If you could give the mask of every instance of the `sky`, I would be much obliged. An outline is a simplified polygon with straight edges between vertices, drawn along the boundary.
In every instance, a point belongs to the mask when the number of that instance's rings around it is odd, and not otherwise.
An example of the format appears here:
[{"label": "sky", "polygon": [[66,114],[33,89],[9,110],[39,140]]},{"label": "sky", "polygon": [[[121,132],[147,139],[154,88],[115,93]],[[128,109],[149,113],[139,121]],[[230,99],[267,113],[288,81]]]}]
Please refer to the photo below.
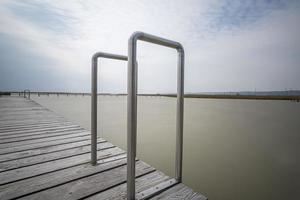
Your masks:
[{"label": "sky", "polygon": [[[300,89],[300,1],[294,0],[153,0],[118,1],[114,0],[105,1],[97,0],[0,0],[0,90],[20,90],[29,89],[33,91],[47,91],[90,92],[91,72],[91,58],[94,53],[99,51],[118,54],[127,55],[128,41],[131,34],[136,31],[141,31],[180,42],[185,48],[185,93],[245,91],[260,91]],[[176,92],[177,55],[176,50],[140,41],[138,45],[138,93],[172,93]],[[121,61],[100,59],[98,75],[99,79],[98,86],[100,92],[125,93],[127,89],[127,62]]]}]

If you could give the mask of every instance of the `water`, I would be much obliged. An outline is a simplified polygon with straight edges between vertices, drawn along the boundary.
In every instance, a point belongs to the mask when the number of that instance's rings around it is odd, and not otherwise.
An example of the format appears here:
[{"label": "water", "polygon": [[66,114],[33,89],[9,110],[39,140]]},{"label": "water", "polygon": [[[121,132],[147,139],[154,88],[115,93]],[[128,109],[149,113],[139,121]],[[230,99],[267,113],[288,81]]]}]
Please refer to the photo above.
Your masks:
[{"label": "water", "polygon": [[[201,99],[185,99],[183,182],[195,190],[214,200],[232,200],[236,199],[251,200],[266,200],[299,199],[300,191],[300,103],[287,101],[233,100]],[[174,177],[175,149],[175,125],[176,99],[164,97],[138,97],[138,157],[153,166],[169,175]],[[126,96],[101,96],[98,101],[98,135],[126,150]],[[60,96],[33,96],[34,100],[72,121],[90,130],[90,96]]]}]

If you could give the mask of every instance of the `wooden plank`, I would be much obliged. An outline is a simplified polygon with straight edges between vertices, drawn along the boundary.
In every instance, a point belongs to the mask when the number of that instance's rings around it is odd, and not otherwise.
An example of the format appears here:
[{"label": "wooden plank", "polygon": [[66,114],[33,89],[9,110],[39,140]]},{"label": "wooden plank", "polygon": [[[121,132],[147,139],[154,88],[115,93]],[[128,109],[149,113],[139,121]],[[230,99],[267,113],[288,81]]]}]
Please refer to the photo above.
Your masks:
[{"label": "wooden plank", "polygon": [[62,126],[50,128],[45,128],[38,130],[34,130],[31,132],[30,130],[22,132],[21,131],[15,132],[11,132],[0,134],[1,143],[6,139],[23,138],[21,139],[28,137],[40,136],[51,133],[57,133],[66,131],[70,130],[74,130],[79,129],[84,130],[86,129],[82,128],[78,125],[65,125],[67,126]]},{"label": "wooden plank", "polygon": [[6,108],[10,109],[25,108],[29,108],[36,107],[39,105],[33,104],[32,104],[29,102],[23,103],[25,102],[20,103],[6,102],[1,102],[0,110],[1,109],[8,109]]},{"label": "wooden plank", "polygon": [[78,180],[81,178],[102,172],[109,169],[125,165],[126,163],[126,157],[125,153],[120,155],[116,156],[104,159],[103,159],[101,164],[94,166],[88,163],[56,171],[38,176],[22,180],[12,183],[0,186],[0,199],[5,200],[23,197],[29,194],[44,190],[67,183],[73,181]]},{"label": "wooden plank", "polygon": [[[121,167],[114,168],[108,171],[104,171],[104,172],[82,178],[79,180],[74,181],[55,187],[21,198],[19,199],[28,200],[34,200],[41,199],[45,200],[62,199],[60,200],[67,199],[80,199],[92,195],[101,191],[104,191],[112,187],[122,184],[126,182],[126,166],[119,166]],[[155,169],[147,164],[140,161],[136,162],[136,176],[141,176],[155,171]]]},{"label": "wooden plank", "polygon": [[33,117],[41,115],[46,115],[56,117],[58,116],[53,113],[46,111],[41,110],[37,111],[33,110],[31,111],[23,111],[10,113],[8,112],[3,112],[0,116],[0,120],[5,119],[6,119],[14,117],[23,118]]},{"label": "wooden plank", "polygon": [[36,136],[51,133],[55,133],[62,132],[75,129],[81,129],[86,130],[76,125],[66,125],[64,126],[50,127],[48,131],[45,127],[45,129],[40,131],[26,132],[22,133],[22,132],[14,134],[15,133],[6,132],[5,134],[1,134],[0,132],[0,140],[4,139],[21,138],[23,137]]},{"label": "wooden plank", "polygon": [[39,124],[28,125],[18,126],[4,127],[0,127],[0,132],[8,132],[20,130],[28,130],[32,129],[34,130],[38,128],[42,128],[55,127],[67,125],[70,125],[74,123],[66,122],[53,122],[55,123]]},{"label": "wooden plank", "polygon": [[[45,154],[49,153],[56,152],[68,149],[70,149],[78,147],[90,145],[91,141],[90,142],[90,138],[87,139],[82,141],[77,141],[69,143],[56,145],[54,146],[50,146],[46,147],[27,150],[19,152],[11,153],[0,155],[0,162],[3,162],[25,158],[33,156]],[[106,141],[98,137],[98,143],[103,142],[105,142]]]},{"label": "wooden plank", "polygon": [[73,132],[66,135],[63,135],[50,138],[44,138],[32,140],[29,140],[17,142],[2,144],[0,144],[0,155],[2,151],[1,149],[13,147],[21,146],[25,145],[38,143],[43,142],[47,142],[59,140],[64,140],[62,139],[77,137],[90,135],[90,133],[86,131],[78,130],[79,131],[75,130],[76,131],[71,131]]},{"label": "wooden plank", "polygon": [[[0,105],[0,110],[3,110],[9,112],[21,111],[34,110],[45,110],[50,111],[50,110],[46,108],[41,106],[42,105],[30,105],[32,104],[28,105],[24,104],[23,105],[19,104],[18,106],[9,106],[6,102],[6,107],[1,107]],[[0,101],[2,106],[3,102]],[[8,107],[10,108],[7,108]]]},{"label": "wooden plank", "polygon": [[[157,171],[154,171],[153,173],[147,174],[136,179],[136,193],[140,193],[164,181],[166,181],[170,179],[171,178],[167,176],[161,172]],[[114,187],[110,189],[96,194],[85,199],[88,200],[112,200],[110,199],[118,200],[122,200],[127,198],[127,187],[126,189],[127,184],[125,183],[118,186]]]},{"label": "wooden plank", "polygon": [[0,124],[0,128],[4,128],[2,129],[9,128],[17,127],[28,126],[42,124],[46,124],[59,123],[68,122],[67,120],[63,119],[56,119],[58,120],[50,121],[44,120],[28,121],[25,120],[20,123],[17,123],[15,122],[11,124],[6,123],[4,124]]},{"label": "wooden plank", "polygon": [[60,118],[64,118],[61,116],[59,116],[52,112],[48,111],[44,111],[40,110],[42,111],[33,111],[29,112],[29,111],[24,112],[6,113],[1,114],[0,117],[1,121],[6,121],[10,119],[22,119],[20,118],[27,119],[35,119],[42,116],[47,117]]},{"label": "wooden plank", "polygon": [[60,118],[56,117],[49,117],[43,116],[45,117],[40,117],[39,119],[35,118],[29,118],[23,119],[25,118],[5,120],[0,121],[0,127],[2,127],[2,125],[13,125],[23,123],[21,124],[30,122],[38,124],[38,123],[48,121],[64,121],[65,119],[61,117]]},{"label": "wooden plank", "polygon": [[176,185],[179,182],[176,179],[172,178],[171,179],[164,181],[158,184],[143,191],[138,193],[136,193],[136,199],[141,200],[143,200],[148,199],[157,195],[163,191]]},{"label": "wooden plank", "polygon": [[90,135],[85,135],[87,136],[82,136],[76,137],[66,138],[62,140],[47,141],[39,143],[31,144],[20,146],[13,147],[2,149],[0,149],[0,155],[3,155],[13,153],[22,152],[27,150],[31,150],[42,149],[58,145],[69,144],[67,143],[82,141],[90,140],[91,139]]},{"label": "wooden plank", "polygon": [[13,110],[2,110],[3,114],[0,115],[1,118],[17,116],[24,117],[24,118],[29,117],[34,117],[38,115],[41,115],[46,114],[50,116],[54,116],[58,117],[60,116],[51,111],[44,109],[35,109],[31,108],[27,110],[17,110],[19,111]]},{"label": "wooden plank", "polygon": [[22,127],[14,126],[6,128],[4,127],[0,127],[0,133],[7,132],[12,132],[21,130],[25,131],[29,130],[33,130],[33,131],[37,129],[44,128],[51,128],[63,126],[71,125],[74,123],[68,122],[55,122],[57,123],[45,124],[36,124],[29,126],[20,126]]},{"label": "wooden plank", "polygon": [[[0,105],[0,110],[3,110],[9,112],[22,111],[35,110],[39,111],[37,110],[45,110],[50,111],[50,110],[46,108],[41,106],[42,105],[30,104],[31,103],[27,104],[18,104],[10,105],[7,103],[5,103],[5,106],[1,106]],[[2,105],[3,103],[4,102],[0,102],[1,104]]]},{"label": "wooden plank", "polygon": [[33,111],[36,112],[43,111],[47,112],[51,112],[54,113],[48,109],[47,108],[36,105],[28,105],[30,106],[23,104],[25,105],[19,105],[14,107],[8,106],[4,107],[0,107],[0,111],[6,113],[19,113],[24,112],[24,113]]},{"label": "wooden plank", "polygon": [[26,108],[28,107],[11,108],[0,108],[0,111],[4,113],[7,112],[12,112],[10,113],[16,112],[20,112],[25,111],[25,112],[29,110],[43,110],[47,111],[45,110],[49,111],[48,109],[40,106],[34,106],[36,107],[32,107]]},{"label": "wooden plank", "polygon": [[43,114],[41,115],[31,116],[31,115],[28,117],[16,116],[10,117],[3,119],[1,119],[1,123],[5,123],[5,124],[18,121],[31,120],[46,119],[50,120],[48,119],[59,119],[63,117],[52,116],[48,114]]},{"label": "wooden plank", "polygon": [[[0,163],[0,173],[6,171],[23,167],[47,162],[61,159],[79,155],[88,154],[89,154],[91,149],[90,145],[88,146],[83,146],[69,149],[62,151],[55,152],[24,158]],[[114,147],[111,143],[105,142],[101,143],[98,143],[97,151],[98,149],[98,151]]]},{"label": "wooden plank", "polygon": [[14,120],[16,119],[20,120],[25,119],[23,120],[30,119],[37,119],[42,117],[47,118],[63,118],[63,117],[55,115],[56,114],[45,112],[42,113],[34,115],[26,115],[22,116],[22,114],[10,116],[2,116],[1,122]]},{"label": "wooden plank", "polygon": [[8,143],[17,141],[21,141],[35,139],[46,137],[48,137],[58,135],[62,135],[71,131],[82,130],[86,130],[76,125],[74,126],[69,126],[54,128],[48,129],[50,130],[45,129],[42,131],[25,133],[16,134],[0,135],[0,144],[4,143]]},{"label": "wooden plank", "polygon": [[207,200],[207,198],[206,197],[195,192],[191,189],[184,185],[185,184],[180,183],[169,189],[161,193],[150,199],[155,200],[171,199],[174,200]]},{"label": "wooden plank", "polygon": [[14,117],[21,117],[19,118],[23,117],[23,118],[39,116],[40,115],[44,115],[53,116],[57,117],[57,115],[55,115],[55,113],[45,110],[27,110],[29,111],[12,112],[5,112],[0,115],[0,119],[4,119]]},{"label": "wooden plank", "polygon": [[[74,156],[59,160],[57,160],[45,163],[38,164],[31,166],[21,168],[8,171],[0,173],[1,174],[0,185],[2,185],[17,181],[28,178],[36,176],[55,171],[90,162],[90,154],[84,154],[82,155]],[[115,148],[111,148],[100,151],[98,151],[98,158],[99,160],[117,155],[122,154],[124,154],[124,151],[117,147],[113,147]]]},{"label": "wooden plank", "polygon": [[2,112],[1,117],[10,116],[15,116],[17,115],[27,117],[30,115],[33,115],[30,117],[35,117],[35,115],[43,114],[47,114],[54,117],[62,117],[62,115],[59,115],[54,112],[42,107],[34,107],[36,108],[30,107],[31,108],[27,107],[29,108],[21,108],[24,110],[18,110],[11,108],[7,108],[6,110],[2,109],[0,109],[0,112]]},{"label": "wooden plank", "polygon": [[11,115],[19,114],[23,115],[21,114],[38,113],[46,113],[53,114],[55,113],[51,111],[46,109],[47,108],[35,107],[30,107],[24,108],[26,107],[22,107],[17,109],[13,108],[7,108],[3,109],[3,108],[1,109],[0,107],[0,111],[4,114],[0,116]]}]

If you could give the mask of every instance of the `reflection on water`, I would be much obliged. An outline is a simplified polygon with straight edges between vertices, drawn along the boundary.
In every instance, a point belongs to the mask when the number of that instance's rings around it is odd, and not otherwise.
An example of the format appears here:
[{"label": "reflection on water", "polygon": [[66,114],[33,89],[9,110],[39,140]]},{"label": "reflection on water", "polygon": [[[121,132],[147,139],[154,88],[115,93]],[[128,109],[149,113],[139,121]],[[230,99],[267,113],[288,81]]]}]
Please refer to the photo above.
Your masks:
[{"label": "reflection on water", "polygon": [[[230,200],[241,199],[245,200],[288,199],[297,199],[300,195],[300,103],[284,101],[234,100],[192,99],[185,99],[183,182],[197,191],[214,200]],[[175,150],[175,127],[176,99],[164,97],[138,97],[138,157],[169,175],[174,176]],[[98,100],[98,135],[119,146],[126,150],[126,96],[101,96]],[[43,96],[39,97],[33,96],[34,100],[43,105],[90,130],[90,97],[74,96]]]}]

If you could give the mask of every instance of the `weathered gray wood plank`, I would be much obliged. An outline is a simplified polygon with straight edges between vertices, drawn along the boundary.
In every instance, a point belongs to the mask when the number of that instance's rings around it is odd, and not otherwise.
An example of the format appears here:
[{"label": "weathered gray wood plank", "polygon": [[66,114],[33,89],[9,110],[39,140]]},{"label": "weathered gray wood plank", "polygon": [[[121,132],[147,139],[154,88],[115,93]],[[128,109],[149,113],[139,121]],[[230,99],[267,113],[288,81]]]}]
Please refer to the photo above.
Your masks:
[{"label": "weathered gray wood plank", "polygon": [[13,147],[2,149],[0,149],[0,155],[8,154],[12,153],[21,152],[28,150],[33,150],[47,148],[53,146],[67,144],[73,142],[83,141],[90,140],[90,134],[86,134],[88,135],[83,136],[67,138],[62,140],[46,141],[38,143],[25,145]]},{"label": "weathered gray wood plank", "polygon": [[2,151],[1,149],[13,147],[26,145],[31,144],[33,144],[43,142],[48,142],[52,141],[65,139],[70,138],[83,136],[90,135],[90,133],[86,131],[80,130],[76,130],[66,135],[64,135],[52,137],[31,140],[21,141],[14,142],[10,143],[0,144],[0,154]]},{"label": "weathered gray wood plank", "polygon": [[29,117],[25,118],[20,116],[21,117],[14,117],[3,119],[1,119],[1,123],[0,124],[11,124],[20,122],[29,121],[29,120],[34,121],[41,119],[51,121],[49,120],[53,120],[64,119],[62,118],[58,118],[60,117],[51,116],[46,114],[44,115],[38,115],[33,117]]},{"label": "weathered gray wood plank", "polygon": [[21,133],[16,134],[12,134],[0,135],[0,141],[7,139],[16,139],[16,138],[20,140],[26,139],[28,137],[39,137],[43,136],[47,134],[51,135],[51,133],[60,133],[69,132],[75,130],[86,130],[78,126],[74,126],[70,127],[60,127],[49,130],[45,130],[36,132]]},{"label": "weathered gray wood plank", "polygon": [[[104,172],[83,178],[79,180],[70,182],[59,186],[30,195],[20,199],[36,200],[37,199],[49,200],[58,199],[64,200],[71,199],[80,199],[99,192],[99,191],[103,191],[112,187],[126,182],[126,166],[122,166]],[[155,169],[148,165],[140,161],[136,162],[136,176],[139,176],[155,171]]]},{"label": "weathered gray wood plank", "polygon": [[40,124],[36,124],[21,126],[17,126],[7,127],[9,128],[5,127],[0,127],[0,131],[1,133],[4,132],[11,132],[19,130],[25,130],[23,131],[30,130],[35,130],[41,128],[46,128],[57,127],[61,126],[72,125],[72,123],[70,122],[55,122],[53,123]]},{"label": "weathered gray wood plank", "polygon": [[[0,185],[1,185],[16,181],[31,177],[40,175],[46,173],[52,172],[58,170],[71,167],[77,165],[90,162],[90,154],[84,154],[82,155],[74,156],[66,158],[61,160],[57,160],[45,163],[37,164],[35,165],[7,171],[0,173],[1,178],[0,181]],[[117,147],[113,147],[115,148],[111,148],[100,151],[98,151],[98,160],[102,159],[125,153],[124,152],[124,151]]]},{"label": "weathered gray wood plank", "polygon": [[2,113],[5,114],[0,116],[1,121],[3,119],[15,117],[23,118],[34,117],[41,115],[46,115],[56,117],[58,116],[53,113],[48,111],[42,110],[29,110],[31,111],[14,112],[8,112]]},{"label": "weathered gray wood plank", "polygon": [[61,124],[43,125],[37,125],[25,128],[23,127],[21,128],[15,127],[7,129],[1,129],[0,131],[0,135],[13,135],[15,133],[28,133],[39,132],[45,130],[53,130],[65,127],[74,126],[80,126],[75,124],[69,123],[59,123]]},{"label": "weathered gray wood plank", "polygon": [[0,121],[0,128],[3,125],[10,125],[21,124],[30,122],[38,124],[38,123],[48,121],[46,122],[57,121],[64,121],[64,118],[52,117],[42,117],[38,119],[37,118],[33,118],[21,119],[23,118],[17,119],[12,119]]},{"label": "weathered gray wood plank", "polygon": [[184,185],[185,184],[180,183],[169,189],[161,193],[150,199],[155,200],[207,200],[207,198],[200,194],[195,192],[191,189]]},{"label": "weathered gray wood plank", "polygon": [[23,107],[11,108],[13,107],[7,108],[2,108],[1,106],[0,110],[4,112],[16,112],[20,111],[19,112],[23,111],[32,110],[48,110],[47,108],[35,105],[36,106],[25,107],[21,106]]},{"label": "weathered gray wood plank", "polygon": [[[82,146],[80,147],[74,148],[56,152],[45,154],[30,157],[21,159],[4,162],[0,162],[0,173],[6,171],[23,167],[32,165],[51,161],[66,158],[73,156],[79,155],[86,154],[90,153],[91,146]],[[97,149],[98,151],[114,147],[111,143],[105,142],[101,143],[98,143],[98,147]]]},{"label": "weathered gray wood plank", "polygon": [[4,129],[7,128],[19,127],[24,126],[28,126],[40,124],[44,124],[59,123],[68,122],[67,120],[63,119],[48,120],[38,119],[40,120],[23,120],[20,122],[12,121],[12,123],[5,123],[4,121],[2,124],[0,120],[0,127]]},{"label": "weathered gray wood plank", "polygon": [[126,157],[125,153],[120,155],[108,158],[102,160],[102,163],[96,166],[93,166],[89,163],[76,166],[56,171],[38,176],[26,179],[13,183],[0,186],[0,199],[3,200],[15,198],[23,196],[32,193],[56,186],[72,181],[80,179],[80,178],[99,173],[109,169],[127,164],[125,159]]},{"label": "weathered gray wood plank", "polygon": [[[167,176],[161,172],[157,171],[155,171],[151,173],[143,176],[136,179],[136,192],[139,193],[152,187],[162,182],[170,179],[171,178]],[[110,200],[112,199],[117,200],[121,200],[126,199],[127,190],[126,185],[127,185],[125,182],[124,184],[117,186],[105,191],[96,194],[85,199],[88,200],[100,200],[98,199],[105,200]]]},{"label": "weathered gray wood plank", "polygon": [[[13,160],[17,160],[23,158],[50,153],[54,152],[61,151],[78,147],[91,145],[90,144],[91,142],[89,138],[83,141],[77,141],[69,143],[56,145],[55,146],[51,146],[40,148],[33,149],[29,150],[23,150],[25,151],[11,153],[5,154],[0,155],[0,162],[4,162]],[[98,137],[98,143],[103,142],[105,142],[106,141]]]},{"label": "weathered gray wood plank", "polygon": [[44,130],[40,132],[35,132],[23,134],[19,134],[11,135],[0,136],[0,144],[13,142],[29,140],[37,139],[47,137],[56,136],[60,135],[67,134],[71,131],[84,130],[86,130],[78,126],[71,126],[63,128],[63,127],[56,129],[57,128],[46,130]]}]

